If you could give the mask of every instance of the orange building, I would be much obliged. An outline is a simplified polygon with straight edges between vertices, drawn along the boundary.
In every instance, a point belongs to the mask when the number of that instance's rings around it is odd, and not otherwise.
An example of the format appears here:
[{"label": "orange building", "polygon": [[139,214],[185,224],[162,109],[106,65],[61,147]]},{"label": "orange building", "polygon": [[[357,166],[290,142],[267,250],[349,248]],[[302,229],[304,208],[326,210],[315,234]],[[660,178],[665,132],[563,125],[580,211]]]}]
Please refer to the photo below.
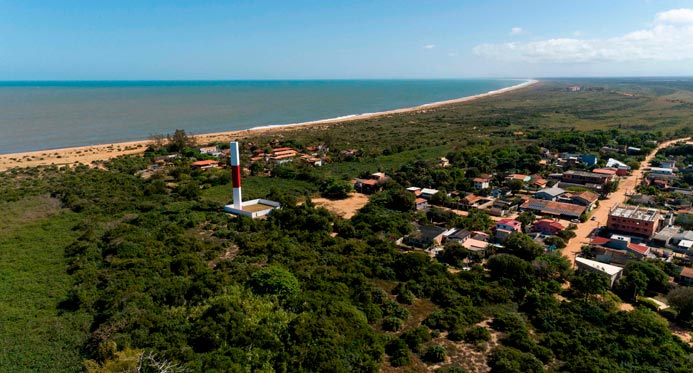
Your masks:
[{"label": "orange building", "polygon": [[658,228],[660,219],[660,214],[657,209],[647,208],[643,208],[639,206],[623,206],[616,204],[611,209],[609,213],[607,224],[608,230],[617,231],[643,236],[652,237]]}]

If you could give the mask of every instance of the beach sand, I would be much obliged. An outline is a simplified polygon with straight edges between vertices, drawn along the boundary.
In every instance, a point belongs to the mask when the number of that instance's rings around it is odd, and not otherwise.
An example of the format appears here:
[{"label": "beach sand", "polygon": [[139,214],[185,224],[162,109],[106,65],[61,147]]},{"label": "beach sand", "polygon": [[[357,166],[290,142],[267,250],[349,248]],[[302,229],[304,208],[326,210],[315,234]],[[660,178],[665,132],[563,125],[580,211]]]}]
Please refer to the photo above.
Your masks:
[{"label": "beach sand", "polygon": [[[31,167],[43,165],[67,165],[82,164],[89,165],[93,162],[106,160],[123,155],[142,154],[152,140],[142,140],[129,142],[95,145],[28,152],[0,155],[0,172],[17,167]],[[197,144],[204,145],[210,143],[232,141],[253,136],[265,136],[278,134],[285,131],[308,127],[328,125],[372,118],[388,115],[433,109],[441,106],[472,101],[480,98],[493,96],[523,88],[535,84],[537,80],[531,80],[514,86],[473,96],[421,105],[412,107],[324,120],[282,125],[259,127],[246,130],[194,135]]]}]

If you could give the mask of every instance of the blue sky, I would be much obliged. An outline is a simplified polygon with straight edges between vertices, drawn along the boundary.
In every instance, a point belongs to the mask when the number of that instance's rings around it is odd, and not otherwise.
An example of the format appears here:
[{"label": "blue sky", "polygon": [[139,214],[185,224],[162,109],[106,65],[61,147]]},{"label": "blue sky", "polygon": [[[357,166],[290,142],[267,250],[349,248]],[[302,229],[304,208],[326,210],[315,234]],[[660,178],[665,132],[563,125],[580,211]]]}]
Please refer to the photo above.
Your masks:
[{"label": "blue sky", "polygon": [[693,75],[693,1],[643,0],[599,1],[450,1],[440,0],[418,1],[210,1],[129,1],[64,1],[0,0],[0,80],[203,79],[315,79],[346,78],[456,78],[495,77]]}]

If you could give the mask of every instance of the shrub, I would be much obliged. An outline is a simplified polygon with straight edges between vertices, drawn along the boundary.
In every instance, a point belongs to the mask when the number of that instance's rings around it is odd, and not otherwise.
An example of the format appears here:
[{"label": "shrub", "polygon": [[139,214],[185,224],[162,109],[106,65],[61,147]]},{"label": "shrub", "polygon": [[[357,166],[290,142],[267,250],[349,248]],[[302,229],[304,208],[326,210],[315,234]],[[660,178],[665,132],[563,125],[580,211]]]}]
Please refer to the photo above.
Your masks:
[{"label": "shrub", "polygon": [[464,329],[457,327],[459,328],[454,328],[453,330],[448,333],[447,338],[452,341],[458,342],[463,340],[464,339],[465,339],[466,334],[464,330]]},{"label": "shrub", "polygon": [[480,326],[473,326],[467,330],[463,338],[466,342],[475,344],[481,342],[485,342],[490,340],[491,336],[490,332],[484,327]]},{"label": "shrub", "polygon": [[396,331],[400,330],[403,325],[403,320],[399,318],[392,316],[388,317],[383,320],[382,328],[387,331]]},{"label": "shrub", "polygon": [[413,294],[413,293],[408,290],[405,289],[399,293],[396,298],[399,303],[406,304],[410,305],[414,303],[415,298]]},{"label": "shrub", "polygon": [[429,347],[423,355],[422,358],[425,362],[431,363],[435,363],[444,361],[446,356],[446,351],[442,346],[434,345]]},{"label": "shrub", "polygon": [[653,301],[649,299],[641,297],[637,297],[637,304],[645,307],[655,312],[659,311],[659,305]]}]

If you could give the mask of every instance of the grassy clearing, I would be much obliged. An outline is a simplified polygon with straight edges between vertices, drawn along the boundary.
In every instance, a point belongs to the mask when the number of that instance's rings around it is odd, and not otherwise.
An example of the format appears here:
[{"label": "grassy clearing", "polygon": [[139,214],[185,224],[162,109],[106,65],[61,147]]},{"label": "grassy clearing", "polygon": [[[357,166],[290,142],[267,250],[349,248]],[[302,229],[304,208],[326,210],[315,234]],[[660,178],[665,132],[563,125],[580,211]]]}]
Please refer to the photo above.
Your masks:
[{"label": "grassy clearing", "polygon": [[[318,186],[305,181],[276,178],[247,176],[243,178],[242,184],[243,186],[243,200],[250,200],[258,198],[265,198],[269,195],[271,190],[274,189],[281,193],[287,193],[297,196],[301,196],[307,193],[312,194],[317,191]],[[202,193],[202,198],[221,204],[228,204],[232,202],[232,190],[231,185],[221,185],[205,189]]]},{"label": "grassy clearing", "polygon": [[80,313],[60,313],[57,306],[72,285],[70,276],[65,272],[66,264],[63,253],[64,247],[74,240],[77,234],[72,229],[77,219],[76,214],[59,210],[57,204],[46,198],[36,197],[4,205],[5,216],[0,231],[0,372],[72,371],[81,371],[80,348],[88,334],[89,319]]}]

